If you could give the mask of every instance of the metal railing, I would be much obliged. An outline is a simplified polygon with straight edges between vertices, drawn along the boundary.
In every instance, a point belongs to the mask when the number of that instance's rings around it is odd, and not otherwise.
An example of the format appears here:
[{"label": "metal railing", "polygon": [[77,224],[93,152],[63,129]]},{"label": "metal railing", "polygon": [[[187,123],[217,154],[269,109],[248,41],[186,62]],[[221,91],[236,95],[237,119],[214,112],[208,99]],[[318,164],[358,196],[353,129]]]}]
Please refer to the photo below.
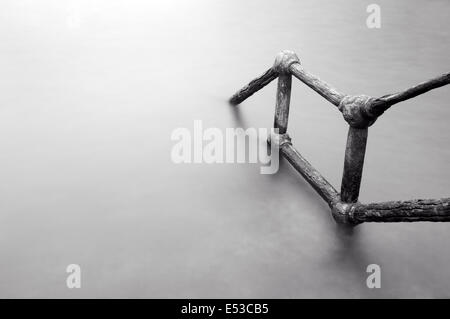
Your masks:
[{"label": "metal railing", "polygon": [[[327,203],[331,209],[333,218],[339,223],[355,225],[365,222],[403,222],[426,221],[439,222],[450,221],[450,198],[434,199],[422,199],[364,204],[358,202],[361,181],[369,126],[392,105],[417,96],[433,89],[446,85],[450,83],[450,73],[447,73],[398,93],[391,94],[376,98],[364,95],[353,96],[342,94],[320,79],[304,70],[296,54],[290,51],[282,51],[276,58],[274,65],[262,75],[252,81],[231,97],[230,102],[233,106],[239,104],[278,77],[274,126],[279,132],[270,138],[269,143],[277,143],[281,153]],[[338,108],[349,126],[344,163],[344,167],[340,193],[294,148],[287,132],[291,90],[292,76],[300,80]]]}]

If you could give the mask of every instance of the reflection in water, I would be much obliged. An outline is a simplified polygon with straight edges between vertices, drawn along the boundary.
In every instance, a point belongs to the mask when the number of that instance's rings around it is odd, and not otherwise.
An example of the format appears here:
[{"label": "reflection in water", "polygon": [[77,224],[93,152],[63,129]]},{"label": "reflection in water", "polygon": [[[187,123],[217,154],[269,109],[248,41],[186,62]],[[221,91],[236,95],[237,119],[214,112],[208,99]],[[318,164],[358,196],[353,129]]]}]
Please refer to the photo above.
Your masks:
[{"label": "reflection in water", "polygon": [[233,106],[230,105],[231,114],[232,114],[236,129],[237,127],[244,128],[244,129],[248,127],[239,107]]},{"label": "reflection in water", "polygon": [[[259,165],[235,164],[175,164],[170,161],[171,132],[178,127],[192,128],[195,119],[202,119],[205,127],[271,127],[273,120],[276,84],[272,83],[236,109],[226,102],[236,89],[271,65],[277,52],[285,48],[296,51],[306,69],[346,93],[380,95],[393,92],[447,71],[449,34],[446,24],[450,7],[447,1],[379,1],[382,11],[382,29],[366,28],[366,4],[359,1],[190,1],[80,1],[78,27],[66,27],[68,1],[51,2],[1,1],[0,27],[9,32],[0,34],[0,104],[1,186],[0,218],[0,297],[418,297],[450,297],[449,250],[443,243],[449,241],[449,224],[366,224],[347,231],[334,224],[326,204],[284,159],[277,175],[259,175]],[[443,88],[391,108],[370,130],[362,185],[361,202],[448,196],[450,149],[448,89]],[[289,129],[296,147],[336,188],[340,186],[347,128],[337,110],[294,78]],[[82,267],[82,289],[75,291],[65,288],[66,265],[74,263]],[[366,266],[372,262],[381,265],[382,288],[375,291],[366,288]]]}]

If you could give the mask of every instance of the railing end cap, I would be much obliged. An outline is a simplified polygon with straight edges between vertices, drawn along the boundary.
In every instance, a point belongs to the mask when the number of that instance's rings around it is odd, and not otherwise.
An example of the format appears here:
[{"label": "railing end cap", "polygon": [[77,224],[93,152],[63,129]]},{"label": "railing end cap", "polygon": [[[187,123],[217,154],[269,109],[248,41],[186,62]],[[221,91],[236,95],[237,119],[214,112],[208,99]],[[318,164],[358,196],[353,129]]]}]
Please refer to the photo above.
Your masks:
[{"label": "railing end cap", "polygon": [[290,72],[289,69],[292,64],[296,63],[300,63],[300,61],[296,53],[290,50],[284,50],[277,54],[273,67],[274,71],[275,70],[280,74],[286,74]]},{"label": "railing end cap", "polygon": [[375,101],[375,98],[365,95],[346,95],[340,102],[338,108],[341,112],[346,122],[351,126],[355,128],[366,128],[372,125],[376,120],[378,116],[370,112],[371,108],[371,104]]},{"label": "railing end cap", "polygon": [[359,223],[354,220],[353,213],[356,206],[356,203],[345,203],[339,200],[336,200],[335,202],[331,204],[332,215],[336,222],[340,224],[355,225]]}]

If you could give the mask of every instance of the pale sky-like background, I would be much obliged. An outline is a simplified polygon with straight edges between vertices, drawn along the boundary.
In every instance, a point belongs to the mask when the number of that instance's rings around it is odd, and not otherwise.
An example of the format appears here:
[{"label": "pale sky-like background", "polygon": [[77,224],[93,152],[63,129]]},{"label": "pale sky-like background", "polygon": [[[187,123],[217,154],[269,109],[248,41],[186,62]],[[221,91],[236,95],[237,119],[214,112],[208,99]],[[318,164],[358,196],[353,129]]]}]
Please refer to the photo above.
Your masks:
[{"label": "pale sky-like background", "polygon": [[[235,109],[226,104],[231,94],[272,65],[275,55],[284,48],[296,51],[305,68],[345,93],[379,96],[400,90],[450,70],[450,2],[444,0],[376,1],[381,7],[382,29],[366,28],[366,6],[374,1],[312,0],[256,0],[130,1],[2,0],[0,10],[0,297],[230,298],[378,297],[450,297],[450,223],[364,224],[347,234],[335,225],[328,208],[306,182],[283,160],[278,175],[259,175],[259,165],[229,164],[174,164],[170,157],[172,131],[179,127],[193,128],[194,120],[202,120],[205,127],[270,127],[274,120],[275,82]],[[364,202],[450,196],[450,87],[445,87],[392,107],[370,129],[360,199]],[[294,78],[289,129],[294,145],[336,188],[340,187],[347,127],[337,109]],[[365,267],[373,262],[382,266],[382,289],[367,289]],[[66,288],[66,265],[79,264],[82,270],[82,289]]]}]

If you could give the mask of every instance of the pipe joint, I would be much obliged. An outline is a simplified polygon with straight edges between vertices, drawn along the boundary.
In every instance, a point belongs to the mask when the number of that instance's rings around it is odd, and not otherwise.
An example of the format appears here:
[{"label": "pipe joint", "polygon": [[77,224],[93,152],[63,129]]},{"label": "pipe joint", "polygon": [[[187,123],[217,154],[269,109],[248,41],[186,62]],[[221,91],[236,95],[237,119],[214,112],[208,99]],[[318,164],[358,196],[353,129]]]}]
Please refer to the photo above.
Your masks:
[{"label": "pipe joint", "polygon": [[365,95],[357,95],[353,96],[347,95],[341,101],[338,108],[341,112],[343,116],[345,121],[351,126],[355,128],[366,128],[370,126],[375,122],[378,117],[378,115],[371,113],[372,105],[376,100],[375,98]]},{"label": "pipe joint", "polygon": [[285,50],[283,51],[282,51],[277,55],[274,63],[273,68],[278,74],[286,74],[291,73],[289,69],[291,65],[295,63],[299,63],[300,65],[300,61],[298,57],[293,51]]}]

